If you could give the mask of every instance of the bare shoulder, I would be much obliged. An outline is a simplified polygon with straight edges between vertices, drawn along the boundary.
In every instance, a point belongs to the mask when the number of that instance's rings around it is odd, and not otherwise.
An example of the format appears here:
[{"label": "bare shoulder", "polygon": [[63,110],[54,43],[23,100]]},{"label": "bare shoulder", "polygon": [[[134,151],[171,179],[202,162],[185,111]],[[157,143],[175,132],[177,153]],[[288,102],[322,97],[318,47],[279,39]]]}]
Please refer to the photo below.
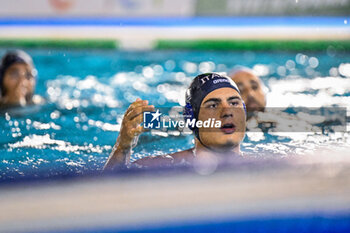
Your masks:
[{"label": "bare shoulder", "polygon": [[134,162],[135,165],[138,165],[144,167],[152,167],[165,166],[178,165],[184,163],[192,163],[194,157],[193,150],[195,148],[190,148],[190,149],[182,151],[177,152],[169,155],[156,156],[143,158]]},{"label": "bare shoulder", "polygon": [[175,163],[187,162],[191,163],[192,162],[194,157],[194,153],[193,152],[194,148],[190,148],[190,149],[182,151],[177,152],[169,155],[170,156],[173,158]]}]

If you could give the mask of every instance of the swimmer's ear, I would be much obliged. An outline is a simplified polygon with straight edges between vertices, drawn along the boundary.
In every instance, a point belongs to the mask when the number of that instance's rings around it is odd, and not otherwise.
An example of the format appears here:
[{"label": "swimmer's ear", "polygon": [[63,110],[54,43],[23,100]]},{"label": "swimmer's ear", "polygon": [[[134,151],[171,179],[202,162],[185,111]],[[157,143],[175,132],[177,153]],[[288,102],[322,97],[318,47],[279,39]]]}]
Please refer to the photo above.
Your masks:
[{"label": "swimmer's ear", "polygon": [[183,113],[185,120],[190,119],[188,120],[192,120],[194,117],[193,109],[191,104],[190,103],[186,103],[186,105],[185,105]]}]

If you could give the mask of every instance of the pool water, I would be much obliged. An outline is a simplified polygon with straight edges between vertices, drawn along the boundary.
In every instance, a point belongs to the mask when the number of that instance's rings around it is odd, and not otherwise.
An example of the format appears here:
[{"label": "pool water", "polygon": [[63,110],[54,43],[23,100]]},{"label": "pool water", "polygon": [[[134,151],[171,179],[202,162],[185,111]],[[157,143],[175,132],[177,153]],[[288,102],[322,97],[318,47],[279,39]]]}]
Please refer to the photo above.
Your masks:
[{"label": "pool water", "polygon": [[[298,53],[277,51],[265,52],[235,52],[159,50],[155,51],[71,50],[33,49],[26,51],[32,56],[39,74],[36,92],[48,100],[44,105],[12,110],[0,116],[0,180],[7,180],[20,177],[41,176],[48,177],[65,174],[83,174],[101,170],[118,135],[123,114],[129,104],[139,97],[147,100],[157,107],[169,107],[184,104],[184,91],[194,76],[202,72],[229,72],[236,64],[251,67],[259,73],[268,90],[267,98],[268,106],[275,107],[299,106],[312,107],[331,106],[350,107],[350,54],[330,47],[327,51]],[[309,153],[330,150],[341,153],[348,150],[350,140],[349,131],[323,134],[288,134],[248,133],[242,145],[243,152],[256,155],[269,154],[280,156]],[[145,156],[164,154],[193,147],[193,135],[173,135],[169,134],[153,135],[146,133],[140,137],[133,159]],[[0,56],[4,54],[6,50],[0,49]]]}]

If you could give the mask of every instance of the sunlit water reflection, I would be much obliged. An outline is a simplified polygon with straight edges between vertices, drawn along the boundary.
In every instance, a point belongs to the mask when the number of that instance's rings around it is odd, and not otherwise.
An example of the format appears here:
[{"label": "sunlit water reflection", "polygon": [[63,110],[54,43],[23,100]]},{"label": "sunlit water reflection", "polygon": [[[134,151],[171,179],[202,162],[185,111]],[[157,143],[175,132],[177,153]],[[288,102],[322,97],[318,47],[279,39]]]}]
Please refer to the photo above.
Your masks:
[{"label": "sunlit water reflection", "polygon": [[[212,71],[219,72],[228,72],[237,64],[251,67],[260,75],[267,88],[268,107],[320,107],[331,106],[350,107],[350,57],[348,53],[330,49],[323,53],[319,53],[245,52],[153,51],[141,52],[91,51],[29,50],[40,73],[36,92],[48,99],[45,105],[12,110],[0,117],[1,128],[0,133],[0,178],[6,179],[20,175],[49,176],[68,173],[80,174],[101,169],[105,162],[117,137],[124,112],[128,105],[138,97],[148,100],[157,107],[184,105],[184,93],[192,78],[199,73]],[[249,156],[262,156],[266,154],[280,156],[300,155],[332,151],[336,153],[343,153],[350,148],[349,126],[347,132],[325,133],[294,133],[278,132],[272,133],[248,132],[242,146],[243,152]],[[146,133],[140,137],[138,146],[132,159],[136,159],[145,156],[166,154],[193,147],[193,135],[168,132]]]}]

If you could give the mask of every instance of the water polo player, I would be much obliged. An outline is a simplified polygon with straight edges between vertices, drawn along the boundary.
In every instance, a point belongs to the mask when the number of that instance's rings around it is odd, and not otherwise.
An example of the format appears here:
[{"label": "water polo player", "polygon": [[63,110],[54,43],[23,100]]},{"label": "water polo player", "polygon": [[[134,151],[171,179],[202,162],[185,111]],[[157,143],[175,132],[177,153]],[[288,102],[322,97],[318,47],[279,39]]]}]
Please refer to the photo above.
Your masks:
[{"label": "water polo player", "polygon": [[240,91],[242,98],[246,104],[247,112],[247,118],[250,118],[254,112],[261,112],[265,111],[266,103],[266,98],[264,90],[265,87],[261,80],[258,76],[254,74],[253,70],[244,67],[242,68],[236,69],[231,72],[230,76],[237,85]]},{"label": "water polo player", "polygon": [[[221,121],[221,127],[209,130],[204,128],[190,127],[195,136],[195,147],[187,150],[164,156],[147,157],[136,161],[135,163],[146,166],[151,165],[159,165],[178,164],[184,162],[192,163],[194,158],[198,158],[208,152],[236,154],[240,154],[240,144],[245,135],[246,119],[245,105],[242,99],[238,88],[234,82],[228,77],[213,73],[205,73],[195,77],[186,93],[186,105],[184,109],[184,113],[185,119],[189,120],[193,119],[204,122],[209,119],[215,119]],[[110,169],[128,164],[132,149],[138,135],[146,130],[140,125],[143,121],[143,112],[151,111],[155,110],[153,105],[149,105],[147,100],[138,99],[131,104],[125,113],[122,124],[119,136],[111,154],[105,165],[105,169]]]},{"label": "water polo player", "polygon": [[0,66],[0,93],[1,91],[0,105],[1,107],[18,106],[24,106],[35,102],[33,98],[34,91],[36,82],[36,76],[37,72],[34,66],[32,59],[28,54],[23,51],[19,50],[15,50],[7,53],[3,56]]}]

